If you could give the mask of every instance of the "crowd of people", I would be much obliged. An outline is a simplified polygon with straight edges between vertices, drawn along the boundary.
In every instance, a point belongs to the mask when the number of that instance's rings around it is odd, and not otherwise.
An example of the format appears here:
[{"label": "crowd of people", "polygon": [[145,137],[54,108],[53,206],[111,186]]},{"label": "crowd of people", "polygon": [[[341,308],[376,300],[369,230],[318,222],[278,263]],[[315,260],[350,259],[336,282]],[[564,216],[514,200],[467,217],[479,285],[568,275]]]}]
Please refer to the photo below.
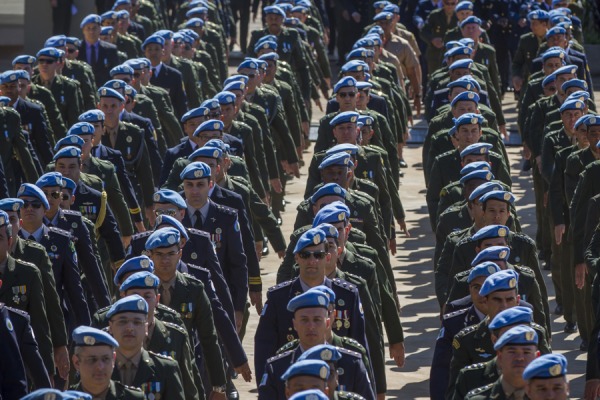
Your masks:
[{"label": "crowd of people", "polygon": [[[0,118],[5,138],[0,157],[0,399],[239,399],[234,380],[256,381],[259,399],[384,399],[392,376],[386,375],[387,357],[402,369],[406,358],[395,268],[398,235],[410,235],[402,202],[403,152],[413,118],[424,118],[429,128],[422,150],[427,209],[436,244],[431,256],[441,326],[431,361],[430,394],[431,399],[566,399],[569,395],[566,357],[552,352],[551,315],[563,315],[565,333],[580,333],[580,350],[587,353],[585,399],[600,397],[598,262],[600,258],[600,123],[582,37],[582,4],[564,0],[538,1],[422,0],[418,2],[278,0],[271,4],[219,0],[96,0],[97,12],[81,19],[80,39],[70,33],[71,1],[53,1],[54,36],[41,41],[36,55],[20,54],[0,76]],[[523,141],[524,170],[531,170],[537,229],[535,239],[522,233],[505,142],[509,131],[501,103],[510,91],[518,101],[517,129]],[[272,251],[281,259],[275,286],[263,289],[260,260]],[[285,184],[301,176],[307,176],[303,199],[291,213]],[[550,270],[557,304],[551,310],[543,270]],[[282,218],[295,218],[289,240],[282,233]],[[236,66],[229,54],[237,44],[246,56]],[[241,343],[245,338],[254,342],[253,366]],[[250,13],[265,28],[249,32]],[[250,314],[259,314],[256,331],[248,331]],[[310,124],[317,125],[317,141],[309,142]],[[313,106],[326,113],[317,121]]]}]

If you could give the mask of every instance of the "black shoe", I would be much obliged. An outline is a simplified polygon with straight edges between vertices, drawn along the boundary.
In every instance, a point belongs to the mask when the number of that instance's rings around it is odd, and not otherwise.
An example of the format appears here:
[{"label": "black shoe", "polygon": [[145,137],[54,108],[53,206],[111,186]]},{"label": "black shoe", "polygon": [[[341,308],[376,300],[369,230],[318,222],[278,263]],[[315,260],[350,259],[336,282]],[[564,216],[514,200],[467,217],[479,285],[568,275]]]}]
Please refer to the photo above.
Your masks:
[{"label": "black shoe", "polygon": [[577,332],[577,323],[569,322],[567,322],[564,328],[564,332],[567,333],[573,333]]},{"label": "black shoe", "polygon": [[531,170],[531,164],[530,160],[524,160],[522,167],[522,171],[525,172]]},{"label": "black shoe", "polygon": [[227,384],[226,385],[226,389],[227,399],[232,400],[238,400],[239,398],[239,394],[235,386],[231,380],[228,380]]},{"label": "black shoe", "polygon": [[554,314],[559,316],[562,315],[563,315],[563,310],[562,305],[557,305],[555,309],[554,310]]},{"label": "black shoe", "polygon": [[551,269],[551,265],[552,265],[550,260],[546,262],[543,265],[543,270],[548,271],[552,270]]},{"label": "black shoe", "polygon": [[268,238],[264,238],[263,241],[262,257],[266,257],[269,253],[268,240]]},{"label": "black shoe", "polygon": [[583,340],[582,341],[580,345],[580,350],[586,352],[587,352],[588,348],[588,344],[587,341]]},{"label": "black shoe", "polygon": [[540,250],[538,256],[538,257],[540,261],[544,261],[545,259],[545,254],[544,250]]},{"label": "black shoe", "polygon": [[280,226],[282,225],[282,221],[281,217],[277,217],[277,225]]},{"label": "black shoe", "polygon": [[408,165],[405,161],[404,159],[400,159],[399,164],[400,167],[403,168],[407,168],[408,166]]}]

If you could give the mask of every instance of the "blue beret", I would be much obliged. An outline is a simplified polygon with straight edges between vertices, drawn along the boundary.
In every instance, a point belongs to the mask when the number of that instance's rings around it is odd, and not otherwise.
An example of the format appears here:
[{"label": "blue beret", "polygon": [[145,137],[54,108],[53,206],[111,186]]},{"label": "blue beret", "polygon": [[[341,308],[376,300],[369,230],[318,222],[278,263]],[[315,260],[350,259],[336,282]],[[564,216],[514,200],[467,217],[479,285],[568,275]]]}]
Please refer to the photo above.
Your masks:
[{"label": "blue beret", "polygon": [[73,341],[76,346],[95,346],[104,345],[116,348],[120,347],[119,346],[118,342],[108,333],[98,329],[87,326],[80,326],[73,331],[72,336]]},{"label": "blue beret", "polygon": [[77,186],[75,182],[69,178],[65,177],[63,177],[63,180],[64,188],[70,190],[72,194],[75,194]]},{"label": "blue beret", "polygon": [[350,76],[349,76],[341,78],[334,86],[333,93],[336,94],[341,88],[352,87],[356,87],[357,82],[356,79]]},{"label": "blue beret", "polygon": [[186,202],[180,194],[172,190],[168,189],[161,189],[154,193],[153,198],[154,203],[167,203],[172,204],[176,206],[180,209],[184,209],[187,208]]},{"label": "blue beret", "polygon": [[341,67],[341,71],[344,73],[349,72],[359,72],[363,71],[368,72],[369,70],[368,63],[367,65],[364,61],[358,60],[352,60],[347,62]]},{"label": "blue beret", "polygon": [[277,42],[277,36],[268,34],[270,35],[267,35],[263,36],[257,40],[256,44],[261,44],[265,42],[266,41],[272,41]]},{"label": "blue beret", "polygon": [[61,57],[60,52],[59,50],[53,47],[45,47],[37,52],[36,57],[39,59],[40,56],[44,56],[56,59],[58,59]]},{"label": "blue beret", "polygon": [[564,61],[565,56],[565,52],[562,48],[558,47],[552,47],[544,52],[542,55],[542,61],[544,62],[551,58],[559,58]]},{"label": "blue beret", "polygon": [[590,118],[594,117],[594,124],[592,124],[589,126],[596,125],[596,122],[600,123],[600,119],[596,118],[591,114],[585,114],[576,121],[574,125],[574,129],[578,129],[582,124],[585,124],[587,127],[587,120]]},{"label": "blue beret", "polygon": [[77,147],[81,149],[85,143],[83,139],[74,133],[73,135],[69,135],[57,141],[53,149],[55,153],[56,152],[60,149],[66,147],[72,146]]},{"label": "blue beret", "polygon": [[9,224],[9,217],[7,213],[5,211],[1,210],[0,211],[0,227],[3,226],[5,226]]},{"label": "blue beret", "polygon": [[35,186],[39,187],[41,189],[50,186],[54,186],[63,187],[64,184],[62,174],[59,172],[48,172],[43,175],[35,182]]},{"label": "blue beret", "polygon": [[463,38],[457,41],[459,42],[459,43],[465,46],[472,48],[474,48],[475,43],[473,39],[469,38]]},{"label": "blue beret", "polygon": [[556,35],[561,35],[559,34],[565,35],[566,33],[566,29],[562,27],[556,26],[555,26],[551,28],[546,32],[545,37],[548,38],[551,36]]},{"label": "blue beret", "polygon": [[293,313],[300,309],[307,308],[323,308],[328,309],[329,303],[329,299],[324,293],[317,291],[307,291],[293,298],[289,301],[287,306],[287,310]]},{"label": "blue beret", "polygon": [[265,70],[268,68],[268,64],[266,61],[262,60],[259,58],[254,58],[257,64],[259,69],[261,69]]},{"label": "blue beret", "polygon": [[148,60],[144,58],[139,58],[135,59],[131,59],[125,62],[125,64],[130,66],[131,67],[135,70],[139,70],[150,67],[150,64]]},{"label": "blue beret", "polygon": [[31,65],[35,63],[36,61],[36,57],[29,55],[20,55],[16,57],[15,57],[12,62],[12,66],[14,66],[17,64],[22,64]]},{"label": "blue beret", "polygon": [[353,46],[353,49],[360,48],[368,48],[373,47],[376,45],[373,39],[371,38],[362,38],[358,40],[357,40]]},{"label": "blue beret", "polygon": [[74,124],[73,124],[69,130],[68,129],[67,135],[93,135],[95,131],[94,127],[91,123],[87,122],[78,122]]},{"label": "blue beret", "polygon": [[115,90],[107,87],[101,87],[98,91],[99,97],[101,98],[105,97],[110,98],[115,98],[122,102],[126,101],[122,94]]},{"label": "blue beret", "polygon": [[496,315],[487,328],[490,330],[494,330],[503,328],[508,326],[520,324],[530,324],[533,320],[533,312],[530,308],[522,306],[517,306],[502,311]]},{"label": "blue beret", "polygon": [[[107,20],[111,20],[116,18],[116,12],[113,10],[109,10],[100,15],[100,18],[102,22],[103,22]],[[106,27],[101,27],[104,28]]]},{"label": "blue beret", "polygon": [[12,82],[16,82],[18,79],[17,71],[9,70],[10,71],[6,71],[1,74],[0,75],[0,84],[7,84]]},{"label": "blue beret", "polygon": [[599,126],[600,124],[600,117],[598,117],[594,115],[588,115],[588,117],[584,122],[584,124],[588,127],[595,126]]},{"label": "blue beret", "polygon": [[288,400],[326,400],[330,399],[320,390],[314,389],[311,389],[299,392],[298,392],[291,396]]},{"label": "blue beret", "polygon": [[[293,17],[289,17],[284,20],[284,24],[287,26],[293,26],[291,27],[297,26],[300,24],[300,20],[297,18]],[[291,4],[290,6],[290,12],[291,10]],[[287,13],[287,10],[286,11]]]},{"label": "blue beret", "polygon": [[113,5],[113,9],[114,9],[122,5],[131,5],[131,0],[116,0]]},{"label": "blue beret", "polygon": [[176,229],[180,232],[180,236],[189,241],[189,236],[187,230],[180,221],[175,218],[165,214],[156,216],[155,224],[156,228],[161,227],[159,226],[166,225]]},{"label": "blue beret", "polygon": [[222,132],[224,128],[224,124],[221,120],[212,119],[204,122],[195,130],[193,135],[196,136],[203,132],[210,131],[217,131]]},{"label": "blue beret", "polygon": [[30,197],[37,198],[42,204],[46,210],[49,209],[49,204],[47,199],[43,191],[35,185],[30,183],[23,183],[20,187],[17,193],[17,197],[21,198],[22,197]]},{"label": "blue beret", "polygon": [[336,297],[335,293],[332,289],[325,285],[318,285],[307,290],[307,292],[312,292],[314,291],[319,292],[325,294],[328,299],[330,305],[334,305],[335,303]]},{"label": "blue beret", "polygon": [[461,87],[467,89],[467,91],[473,91],[474,87],[475,88],[479,91],[481,90],[481,87],[479,83],[470,75],[466,75],[458,79],[447,84],[447,87],[451,89],[455,87]]},{"label": "blue beret", "polygon": [[313,227],[319,226],[324,223],[328,223],[330,224],[334,223],[343,222],[347,220],[350,216],[350,211],[348,207],[343,203],[339,201],[335,202],[327,205],[318,211],[314,218],[313,223]]},{"label": "blue beret", "polygon": [[337,347],[330,344],[323,344],[312,347],[304,352],[298,359],[298,361],[305,360],[319,360],[327,362],[333,362],[337,361],[343,357]]},{"label": "blue beret", "polygon": [[111,88],[115,90],[124,90],[127,84],[125,81],[118,79],[113,79],[106,82],[105,83],[101,88]]},{"label": "blue beret", "polygon": [[225,105],[232,104],[234,103],[236,99],[236,95],[233,93],[227,91],[223,91],[221,92],[216,94],[214,98],[218,101],[220,105]]},{"label": "blue beret", "polygon": [[516,289],[518,282],[518,273],[512,270],[502,270],[491,275],[486,279],[481,288],[479,294],[481,296],[486,296],[493,292],[498,291],[505,291],[509,290]]},{"label": "blue beret", "polygon": [[471,264],[472,266],[476,265],[485,261],[506,261],[510,255],[510,248],[506,246],[492,246],[487,248],[483,249],[476,255]]},{"label": "blue beret", "polygon": [[140,271],[142,272],[137,272],[127,277],[119,288],[120,292],[125,292],[130,289],[135,288],[159,288],[160,280],[157,276],[150,272],[146,271]]},{"label": "blue beret", "polygon": [[381,9],[390,4],[392,4],[390,1],[386,0],[378,0],[373,3],[373,7],[376,9]]},{"label": "blue beret", "polygon": [[230,83],[242,81],[245,84],[247,84],[249,79],[246,75],[237,74],[229,77],[223,82],[223,85],[224,87],[230,84]]},{"label": "blue beret", "polygon": [[82,28],[87,25],[93,23],[100,25],[101,23],[101,18],[99,15],[95,14],[90,14],[83,18],[83,19],[80,24],[80,28]]},{"label": "blue beret", "polygon": [[182,28],[184,29],[180,29],[179,32],[185,35],[190,37],[195,41],[200,39],[200,35],[192,29],[188,28]]},{"label": "blue beret", "polygon": [[264,49],[267,49],[275,51],[278,49],[278,45],[276,41],[272,40],[267,40],[260,43],[257,43],[254,48],[254,50],[257,54],[260,50]]},{"label": "blue beret", "polygon": [[374,122],[374,118],[368,115],[362,115],[358,118],[357,122],[361,127],[364,126],[372,126]]},{"label": "blue beret", "polygon": [[471,144],[461,151],[460,155],[461,159],[469,155],[485,155],[489,154],[489,150],[493,147],[491,144],[482,142],[478,142],[478,143]]},{"label": "blue beret", "polygon": [[490,171],[491,167],[489,163],[485,161],[476,161],[478,162],[473,162],[468,164],[462,168],[460,172],[461,176],[464,176],[472,172],[482,170],[486,171]]},{"label": "blue beret", "polygon": [[563,92],[570,88],[574,87],[578,88],[583,91],[587,91],[588,89],[588,85],[586,81],[584,80],[579,79],[575,78],[577,79],[572,79],[567,81],[563,83],[562,88]]},{"label": "blue beret", "polygon": [[589,92],[582,90],[578,90],[578,91],[571,93],[565,100],[565,101],[578,100],[583,102],[587,102],[590,98],[590,96]]},{"label": "blue beret", "polygon": [[586,102],[579,100],[569,100],[564,102],[561,106],[559,110],[561,113],[565,111],[572,110],[584,110],[586,106]]},{"label": "blue beret", "polygon": [[329,155],[334,154],[340,152],[346,152],[352,155],[356,155],[358,151],[358,146],[351,144],[348,143],[344,144],[339,144],[332,147],[326,151],[326,154]]},{"label": "blue beret", "polygon": [[581,28],[582,26],[582,22],[580,18],[574,15],[572,16],[571,17],[571,22],[573,26],[577,28]]},{"label": "blue beret", "polygon": [[373,57],[374,53],[373,50],[367,49],[363,47],[358,47],[349,52],[346,57],[346,60],[358,59],[362,59],[363,60],[369,57]]},{"label": "blue beret", "polygon": [[193,16],[200,15],[208,13],[208,8],[205,6],[197,6],[199,7],[195,7],[186,12],[186,18],[192,18]]},{"label": "blue beret", "polygon": [[53,160],[55,161],[61,158],[80,158],[81,156],[81,149],[77,147],[73,146],[66,146],[68,147],[64,147],[55,153]]},{"label": "blue beret", "polygon": [[190,45],[190,46],[194,44],[195,39],[189,35],[186,34],[181,32],[178,32],[173,35],[173,39],[175,43],[181,44],[181,43]]},{"label": "blue beret", "polygon": [[[280,58],[277,52],[271,51],[273,52],[266,53],[258,57],[260,58],[257,58],[261,61],[276,61]],[[239,82],[237,83],[241,83],[243,82]],[[240,89],[241,90],[244,88]]]},{"label": "blue beret", "polygon": [[452,49],[456,47],[467,47],[464,45],[456,40],[452,40],[445,43],[445,49],[448,50]]},{"label": "blue beret", "polygon": [[229,152],[230,148],[230,146],[219,139],[210,139],[209,141],[205,143],[204,147],[211,147],[219,149],[225,154]]},{"label": "blue beret", "polygon": [[543,10],[539,9],[538,10],[534,10],[528,13],[527,17],[529,21],[533,20],[537,20],[546,21],[550,18],[547,12]]},{"label": "blue beret", "polygon": [[286,14],[284,10],[278,6],[266,6],[268,7],[264,7],[263,10],[264,14],[267,15],[272,14],[279,15],[285,18]]},{"label": "blue beret", "polygon": [[166,40],[172,39],[174,34],[173,31],[165,29],[155,31],[153,35],[157,35],[161,37]]},{"label": "blue beret", "polygon": [[5,96],[0,96],[0,107],[8,107],[11,101],[11,99],[9,97]]},{"label": "blue beret", "polygon": [[221,158],[224,152],[220,149],[215,147],[209,146],[208,147],[204,146],[205,147],[197,148],[189,157],[188,155],[188,160],[193,160],[198,157],[201,157],[217,159]]},{"label": "blue beret", "polygon": [[336,238],[336,240],[339,236],[339,233],[337,229],[332,225],[328,223],[322,223],[315,226],[313,222],[313,227],[315,227],[321,229],[327,238]]},{"label": "blue beret", "polygon": [[45,41],[44,46],[45,47],[56,47],[54,48],[64,47],[66,44],[66,36],[64,35],[54,35],[56,36],[52,36]]},{"label": "blue beret", "polygon": [[115,13],[115,16],[117,20],[122,19],[129,19],[130,15],[128,11],[126,10],[120,10]]},{"label": "blue beret", "polygon": [[501,270],[501,268],[496,264],[492,262],[488,261],[481,263],[472,268],[469,274],[467,279],[467,283],[471,283],[475,279],[479,277],[487,277]]},{"label": "blue beret", "polygon": [[7,211],[19,211],[21,207],[24,204],[23,200],[16,198],[5,198],[0,200],[0,210]]},{"label": "blue beret", "polygon": [[338,196],[345,199],[346,194],[346,190],[336,183],[328,183],[319,188],[310,198],[311,203],[315,204],[319,198],[326,196]]},{"label": "blue beret", "polygon": [[449,66],[449,70],[460,69],[470,69],[474,61],[469,58],[467,59],[463,59],[455,61]]},{"label": "blue beret", "polygon": [[364,39],[374,42],[369,46],[365,46],[363,47],[382,46],[383,44],[383,42],[380,35],[374,32],[365,36]]},{"label": "blue beret", "polygon": [[510,329],[503,334],[494,345],[494,350],[499,350],[503,347],[507,345],[538,345],[538,336],[535,330],[529,326],[523,325],[519,325]]},{"label": "blue beret", "polygon": [[[453,119],[454,125],[457,129],[462,125],[473,124],[481,125],[484,121],[484,117],[480,114],[472,113],[465,113],[457,118]],[[481,154],[487,154],[488,151],[484,152],[479,153]],[[488,149],[492,147],[491,144]],[[486,144],[485,142],[480,144]],[[461,156],[462,158],[462,153]]]},{"label": "blue beret", "polygon": [[473,49],[469,47],[461,45],[460,46],[456,46],[446,51],[444,54],[445,57],[453,57],[461,55],[467,55],[471,56],[472,52],[473,54]]},{"label": "blue beret", "polygon": [[309,8],[303,5],[295,5],[291,10],[292,13],[303,13],[303,14],[308,12]]},{"label": "blue beret", "polygon": [[383,8],[383,12],[388,12],[394,14],[400,14],[400,9],[398,5],[391,3],[389,4],[388,4]]},{"label": "blue beret", "polygon": [[567,22],[570,26],[571,20],[568,16],[564,15],[555,15],[550,18],[550,23],[553,25],[558,25],[558,24]]},{"label": "blue beret", "polygon": [[93,109],[95,110],[90,110],[85,112],[80,115],[79,114],[78,120],[82,122],[90,122],[88,123],[103,121],[105,120],[105,115],[101,110]]},{"label": "blue beret", "polygon": [[219,110],[220,108],[218,100],[214,99],[208,99],[204,101],[201,103],[201,107],[205,107],[209,109],[210,110]]},{"label": "blue beret", "polygon": [[469,10],[473,11],[474,7],[473,2],[469,0],[465,0],[467,1],[462,1],[458,3],[455,9],[455,12],[463,11],[465,10]]},{"label": "blue beret", "polygon": [[325,240],[325,235],[323,231],[319,228],[311,228],[305,232],[298,240],[294,249],[294,254],[295,254],[301,251],[305,248],[311,246],[317,245],[323,243]]},{"label": "blue beret", "polygon": [[470,202],[475,200],[487,193],[496,190],[503,190],[503,186],[496,182],[487,182],[480,185],[473,191],[469,197]]},{"label": "blue beret", "polygon": [[554,353],[549,354],[545,354],[535,359],[527,366],[523,372],[523,380],[538,379],[546,379],[567,375],[567,359],[562,354]]},{"label": "blue beret", "polygon": [[164,47],[165,42],[164,38],[158,35],[155,34],[150,36],[143,42],[142,46],[142,50],[144,50],[147,45],[152,44],[157,44],[161,46],[162,47]]},{"label": "blue beret", "polygon": [[[122,64],[115,67],[110,70],[110,76],[113,77],[116,75],[125,74],[131,76],[133,76],[134,72],[134,70],[130,65],[124,64]],[[110,86],[105,84],[104,86]]]},{"label": "blue beret", "polygon": [[494,179],[494,177],[493,173],[488,170],[477,170],[470,172],[460,178],[460,184],[465,185],[468,181],[476,179],[485,180],[489,182],[490,181]]},{"label": "blue beret", "polygon": [[[313,376],[324,380],[328,380],[330,369],[327,363],[321,360],[306,359],[306,360],[298,361],[292,364],[281,377],[281,380],[286,381],[294,377],[299,376]],[[314,397],[304,397],[308,400]]]},{"label": "blue beret", "polygon": [[341,112],[336,115],[330,122],[329,124],[334,127],[340,124],[347,123],[356,123],[359,116],[359,113],[358,113],[354,111],[344,111],[346,112]]},{"label": "blue beret", "polygon": [[254,70],[258,69],[258,65],[255,59],[251,58],[247,58],[240,63],[237,69],[238,72],[243,69],[252,69]]},{"label": "blue beret", "polygon": [[112,26],[104,26],[100,28],[102,29],[101,30],[100,35],[102,36],[106,36],[111,35],[114,31],[114,27]]},{"label": "blue beret", "polygon": [[145,250],[152,250],[158,248],[170,247],[180,243],[181,235],[179,230],[175,228],[165,228],[163,229],[159,229],[154,231],[148,238],[145,245]]},{"label": "blue beret", "polygon": [[144,298],[136,294],[124,297],[116,301],[110,308],[106,315],[107,319],[110,319],[114,316],[121,313],[140,313],[146,315],[148,314],[148,304]]},{"label": "blue beret", "polygon": [[150,258],[145,255],[140,255],[142,256],[133,257],[125,261],[119,268],[116,272],[113,281],[115,285],[119,286],[125,275],[128,274],[142,271],[146,271],[151,273],[154,272],[154,263]]},{"label": "blue beret", "polygon": [[460,24],[460,28],[463,28],[465,25],[470,24],[476,24],[481,26],[482,22],[483,21],[479,18],[473,15],[464,19]]},{"label": "blue beret", "polygon": [[381,12],[374,16],[373,21],[387,21],[392,20],[394,16],[392,12],[384,11]]},{"label": "blue beret", "polygon": [[193,118],[202,117],[206,117],[209,113],[209,109],[205,107],[198,107],[188,111],[182,116],[181,120],[182,124]]},{"label": "blue beret", "polygon": [[545,87],[550,84],[556,81],[556,75],[552,74],[551,74],[547,76],[542,80],[542,87]]},{"label": "blue beret", "polygon": [[126,85],[124,90],[124,94],[132,99],[135,99],[137,92],[132,86],[128,85]]},{"label": "blue beret", "polygon": [[487,225],[478,230],[471,238],[472,241],[477,241],[486,239],[490,238],[507,237],[510,232],[509,228],[503,225]]},{"label": "blue beret", "polygon": [[194,17],[195,18],[191,18],[185,22],[184,26],[187,28],[200,28],[204,27],[205,23],[205,22],[202,18]]},{"label": "blue beret", "polygon": [[480,99],[480,98],[478,94],[474,92],[468,91],[467,91],[459,93],[457,96],[455,96],[451,103],[452,108],[453,107],[455,106],[457,102],[462,101],[471,101],[477,104],[478,106]]},{"label": "blue beret", "polygon": [[319,170],[332,166],[339,166],[352,167],[353,165],[350,154],[343,152],[330,155],[323,159],[323,160],[318,167]]},{"label": "blue beret", "polygon": [[61,392],[58,390],[50,388],[43,388],[34,391],[25,396],[20,399],[23,400],[69,400],[76,398],[65,392]]},{"label": "blue beret", "polygon": [[491,191],[483,195],[480,199],[480,203],[484,203],[490,200],[496,200],[512,204],[514,203],[515,199],[514,195],[510,192],[502,190],[494,190],[496,191]]},{"label": "blue beret", "polygon": [[70,395],[72,400],[93,400],[93,399],[92,395],[83,392],[72,390],[68,390],[63,392],[63,394],[68,395]]}]

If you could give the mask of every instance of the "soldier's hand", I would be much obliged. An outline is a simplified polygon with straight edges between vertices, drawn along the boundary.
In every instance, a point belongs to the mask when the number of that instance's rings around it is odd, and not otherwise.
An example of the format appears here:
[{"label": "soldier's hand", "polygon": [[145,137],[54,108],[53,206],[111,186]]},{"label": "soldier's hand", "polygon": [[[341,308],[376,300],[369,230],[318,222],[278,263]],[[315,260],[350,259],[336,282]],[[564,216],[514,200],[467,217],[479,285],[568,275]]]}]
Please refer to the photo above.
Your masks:
[{"label": "soldier's hand", "polygon": [[210,400],[226,400],[227,398],[226,393],[219,393],[212,391],[208,398]]},{"label": "soldier's hand", "polygon": [[509,135],[508,136],[508,132],[506,128],[506,125],[500,125],[499,127],[500,133],[503,138],[507,139]]},{"label": "soldier's hand", "polygon": [[252,22],[256,22],[257,14],[255,11],[253,14],[252,12]]},{"label": "soldier's hand", "polygon": [[584,399],[587,400],[596,400],[600,395],[600,379],[590,379],[592,380],[587,380],[585,384],[585,388]]},{"label": "soldier's hand", "polygon": [[142,221],[137,221],[139,222],[135,222],[135,226],[138,232],[139,233],[147,231]]},{"label": "soldier's hand", "polygon": [[66,346],[62,346],[54,349],[54,362],[57,369],[58,369],[59,375],[63,380],[67,380],[68,378],[70,368],[69,355],[68,350]]},{"label": "soldier's hand", "polygon": [[149,206],[151,207],[145,207],[145,215],[148,221],[150,226],[154,226],[155,225],[156,215],[155,215],[153,207]]},{"label": "soldier's hand", "polygon": [[246,382],[251,382],[252,380],[252,372],[249,366],[248,362],[238,367],[235,367],[234,369],[239,375],[240,373],[245,381]]},{"label": "soldier's hand", "polygon": [[524,143],[523,146],[523,158],[527,160],[530,160],[531,156],[531,151],[528,146]]},{"label": "soldier's hand", "polygon": [[583,289],[585,284],[586,278],[589,272],[588,271],[587,265],[584,263],[580,263],[575,266],[575,283],[577,288],[581,290],[582,289]]},{"label": "soldier's hand", "polygon": [[443,39],[439,37],[438,37],[431,39],[431,42],[435,48],[441,49],[443,47],[444,47]]},{"label": "soldier's hand", "polygon": [[[308,121],[304,121],[301,123],[302,129],[302,130],[305,136],[308,137],[310,132],[310,125]],[[306,146],[307,145],[303,146],[306,147]]]},{"label": "soldier's hand", "polygon": [[408,237],[411,237],[411,235],[407,227],[406,222],[404,219],[401,219],[397,221],[400,226],[400,230]]},{"label": "soldier's hand", "polygon": [[285,250],[279,250],[281,251],[277,251],[277,256],[278,254],[279,259],[283,259],[285,256]]},{"label": "soldier's hand", "polygon": [[389,348],[390,354],[390,358],[394,359],[396,365],[400,368],[404,367],[405,361],[405,349],[404,344],[405,343],[401,342],[400,343],[390,344]]},{"label": "soldier's hand", "polygon": [[298,163],[290,163],[289,165],[291,173],[297,178],[300,178],[300,174],[299,167]]},{"label": "soldier's hand", "polygon": [[521,77],[517,76],[513,76],[512,81],[513,86],[515,90],[516,91],[520,91],[522,87],[523,83],[523,79]]},{"label": "soldier's hand", "polygon": [[258,241],[256,242],[255,243],[255,247],[259,262],[261,260],[262,256],[263,243],[262,241]]},{"label": "soldier's hand", "polygon": [[421,97],[419,93],[419,95],[415,94],[414,97],[414,101],[415,111],[416,113],[415,115],[418,119],[421,115]]},{"label": "soldier's hand", "polygon": [[359,24],[361,20],[361,16],[360,13],[356,12],[353,12],[351,16],[355,23]]},{"label": "soldier's hand", "polygon": [[270,184],[272,189],[275,193],[281,193],[282,191],[282,186],[281,182],[279,178],[275,178],[270,180]]},{"label": "soldier's hand", "polygon": [[559,224],[561,225],[557,225],[554,227],[555,241],[557,245],[560,245],[562,241],[562,237],[565,232],[565,228],[566,228],[565,224]]},{"label": "soldier's hand", "polygon": [[320,101],[320,99],[316,98],[318,99],[314,99],[315,104],[316,104],[320,111],[323,111],[323,109],[322,105]]},{"label": "soldier's hand", "polygon": [[256,310],[259,315],[261,314],[263,309],[262,292],[250,291],[249,293],[250,301],[253,306],[255,306]]},{"label": "soldier's hand", "polygon": [[538,171],[541,175],[542,169],[542,163],[541,156],[537,156],[535,159],[538,170]]},{"label": "soldier's hand", "polygon": [[396,248],[396,241],[395,237],[390,239],[389,240],[389,248],[392,255],[395,256],[397,251]]},{"label": "soldier's hand", "polygon": [[243,311],[235,311],[234,314],[235,319],[236,331],[238,334],[240,333],[243,322]]}]

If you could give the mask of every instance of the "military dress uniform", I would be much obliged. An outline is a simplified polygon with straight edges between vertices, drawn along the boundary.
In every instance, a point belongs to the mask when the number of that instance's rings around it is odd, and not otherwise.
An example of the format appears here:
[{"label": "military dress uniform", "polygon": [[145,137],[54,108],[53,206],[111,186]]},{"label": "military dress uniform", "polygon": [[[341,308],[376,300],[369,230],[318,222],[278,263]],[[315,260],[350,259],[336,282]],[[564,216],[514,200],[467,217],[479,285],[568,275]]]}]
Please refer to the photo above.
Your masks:
[{"label": "military dress uniform", "polygon": [[473,390],[477,389],[477,387],[486,386],[496,381],[500,376],[500,372],[496,362],[496,357],[491,360],[481,363],[476,363],[461,369],[452,390],[452,395],[451,400],[464,400],[468,393]]},{"label": "military dress uniform", "polygon": [[63,137],[67,131],[67,129],[65,125],[66,121],[64,121],[57,102],[53,96],[51,91],[43,86],[31,82],[30,90],[27,97],[29,99],[37,101],[44,106],[48,116],[52,130],[54,141]]},{"label": "military dress uniform", "polygon": [[427,45],[427,47],[425,55],[428,75],[432,73],[440,67],[442,63],[443,54],[445,50],[443,46],[439,49],[434,46],[431,42],[434,38],[438,38],[443,39],[447,31],[458,24],[458,20],[454,12],[448,21],[443,8],[437,8],[429,14],[420,33],[421,38]]},{"label": "military dress uniform", "polygon": [[[63,121],[70,126],[76,123],[80,114],[85,111],[83,104],[83,97],[80,90],[79,83],[66,77],[57,74],[53,79],[48,88],[51,92],[57,104],[62,117]],[[45,82],[42,82],[41,76],[37,75],[32,77],[32,82],[43,86]],[[54,131],[55,138],[59,139],[63,137],[60,131]]]},{"label": "military dress uniform", "polygon": [[2,357],[0,361],[0,370],[2,373],[0,379],[0,395],[4,398],[21,398],[27,394],[27,381],[24,363],[21,356],[18,342],[10,315],[4,304],[0,303],[0,320],[4,323],[0,327],[0,346],[2,353]]},{"label": "military dress uniform", "polygon": [[[111,380],[109,386],[107,394],[106,392],[105,400],[146,400],[146,396],[140,389],[126,386],[115,380]],[[84,388],[83,388],[81,383],[79,383],[71,387],[72,390],[80,391],[84,392]]]}]

